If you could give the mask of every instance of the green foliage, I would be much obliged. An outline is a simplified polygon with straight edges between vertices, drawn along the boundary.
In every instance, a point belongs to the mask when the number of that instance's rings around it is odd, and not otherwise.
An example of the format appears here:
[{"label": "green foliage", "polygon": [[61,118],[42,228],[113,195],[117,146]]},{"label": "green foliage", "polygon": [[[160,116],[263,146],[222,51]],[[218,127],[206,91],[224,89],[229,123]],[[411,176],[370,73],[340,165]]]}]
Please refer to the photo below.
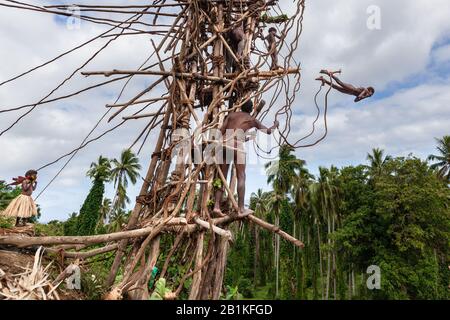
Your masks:
[{"label": "green foliage", "polygon": [[[374,183],[365,185],[362,179],[345,189],[342,209],[347,213],[342,227],[337,233],[338,245],[346,254],[347,260],[352,262],[359,270],[364,270],[371,264],[380,266],[382,273],[382,290],[367,293],[369,297],[383,299],[448,299],[447,284],[441,280],[441,270],[448,258],[448,242],[450,238],[450,212],[448,207],[449,189],[440,182],[425,162],[415,158],[398,158],[387,161]],[[346,175],[352,170],[348,169]]]},{"label": "green foliage", "polygon": [[85,295],[87,300],[101,300],[103,295],[107,292],[106,288],[104,286],[105,281],[107,273],[106,268],[100,268],[97,266],[91,266],[88,272],[81,272],[81,290]]},{"label": "green foliage", "polygon": [[139,176],[139,170],[141,169],[141,165],[139,164],[139,160],[136,156],[130,149],[125,149],[121,154],[120,160],[114,159],[111,162],[112,166],[111,171],[111,178],[114,183],[114,187],[116,187],[116,194],[112,205],[115,210],[120,209],[124,209],[126,204],[130,202],[130,200],[126,194],[126,189],[128,186],[128,181],[130,180],[132,184],[136,183]]},{"label": "green foliage", "polygon": [[15,218],[8,217],[2,216],[0,214],[0,228],[4,228],[8,229],[14,227],[15,223]]},{"label": "green foliage", "polygon": [[80,213],[77,219],[77,235],[91,235],[95,233],[96,227],[100,218],[100,210],[102,205],[102,201],[104,192],[104,182],[100,179],[96,179],[89,193],[80,210]]},{"label": "green foliage", "polygon": [[[450,275],[449,265],[450,223],[450,190],[447,183],[442,183],[442,175],[436,174],[435,166],[431,167],[425,162],[413,157],[403,158],[393,158],[384,154],[383,150],[375,149],[366,157],[370,164],[341,168],[320,168],[318,178],[312,178],[302,166],[295,168],[296,158],[286,148],[278,161],[268,165],[269,180],[275,191],[265,193],[261,190],[251,195],[250,206],[256,215],[271,223],[279,223],[280,228],[305,242],[305,248],[299,251],[286,241],[281,241],[279,253],[279,292],[276,294],[276,236],[265,232],[255,232],[251,225],[245,224],[234,231],[236,237],[229,254],[225,282],[226,288],[239,288],[245,298],[274,299],[449,299],[448,282]],[[381,290],[369,290],[366,285],[367,269],[372,264],[381,268]]]},{"label": "green foliage", "polygon": [[208,208],[212,209],[214,207],[215,203],[213,199],[209,199],[207,202],[207,204],[206,204]]},{"label": "green foliage", "polygon": [[106,181],[110,180],[111,174],[111,165],[110,160],[102,156],[99,156],[97,162],[92,162],[89,169],[86,174],[89,177],[94,180],[105,181]]},{"label": "green foliage", "polygon": [[172,291],[170,289],[166,287],[166,279],[164,278],[159,278],[156,283],[154,292],[151,294],[150,299],[151,300],[163,300],[166,294]]},{"label": "green foliage", "polygon": [[243,299],[243,296],[239,292],[238,286],[233,287],[227,286],[226,287],[226,292],[225,296],[221,295],[221,300],[239,300]]},{"label": "green foliage", "polygon": [[63,231],[65,236],[72,236],[77,235],[78,227],[78,218],[77,213],[72,213],[66,221],[64,222],[63,227]]},{"label": "green foliage", "polygon": [[435,139],[438,144],[437,149],[439,153],[438,155],[429,155],[428,160],[435,162],[431,165],[431,169],[436,170],[438,177],[443,181],[448,184],[450,184],[450,136],[446,135],[441,139]]},{"label": "green foliage", "polygon": [[266,14],[263,14],[260,18],[261,22],[267,23],[269,24],[273,23],[277,23],[275,24],[286,22],[290,18],[285,14],[280,15],[271,17]]},{"label": "green foliage", "polygon": [[219,178],[215,178],[217,179],[214,179],[213,183],[213,187],[214,189],[218,189],[222,188],[223,184],[222,185],[222,180]]},{"label": "green foliage", "polygon": [[6,208],[12,200],[21,194],[21,188],[19,187],[12,188],[11,186],[7,186],[6,182],[4,181],[0,181],[0,211]]},{"label": "green foliage", "polygon": [[110,232],[117,232],[121,230],[122,228],[127,222],[131,213],[131,211],[126,212],[122,209],[118,209],[114,211],[113,211],[110,217],[110,219],[109,223],[106,227],[107,231]]},{"label": "green foliage", "polygon": [[37,236],[61,236],[65,235],[64,230],[65,223],[56,220],[52,220],[46,224],[36,223],[35,226],[35,232]]}]

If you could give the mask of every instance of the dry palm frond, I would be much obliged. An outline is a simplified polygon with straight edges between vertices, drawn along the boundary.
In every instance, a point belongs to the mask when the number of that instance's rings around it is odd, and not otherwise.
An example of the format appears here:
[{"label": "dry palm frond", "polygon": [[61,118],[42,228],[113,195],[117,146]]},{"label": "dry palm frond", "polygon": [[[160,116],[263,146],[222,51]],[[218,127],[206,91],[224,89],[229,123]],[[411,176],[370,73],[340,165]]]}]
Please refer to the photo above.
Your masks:
[{"label": "dry palm frond", "polygon": [[24,272],[13,275],[8,275],[0,269],[0,299],[13,300],[59,300],[59,296],[56,290],[57,286],[53,286],[49,276],[48,270],[51,265],[51,263],[44,267],[42,265],[42,260],[43,248],[39,247],[35,254],[34,261],[32,268],[28,266],[24,268]]}]

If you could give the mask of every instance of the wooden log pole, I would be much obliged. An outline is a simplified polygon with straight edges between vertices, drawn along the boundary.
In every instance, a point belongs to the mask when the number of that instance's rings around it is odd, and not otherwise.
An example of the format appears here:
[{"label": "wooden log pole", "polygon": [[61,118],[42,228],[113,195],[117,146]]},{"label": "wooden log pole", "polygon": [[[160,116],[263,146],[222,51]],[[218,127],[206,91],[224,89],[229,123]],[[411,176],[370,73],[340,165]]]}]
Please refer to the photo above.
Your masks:
[{"label": "wooden log pole", "polygon": [[[160,130],[158,139],[146,175],[132,213],[131,214],[127,226],[128,229],[135,227],[142,209],[143,205],[139,198],[147,195],[148,190],[150,186],[150,182],[153,178],[155,169],[158,161],[157,153],[161,151],[164,142],[165,134],[165,129]],[[107,279],[106,284],[109,288],[113,284],[121,262],[124,252],[124,250],[127,244],[127,240],[123,240],[119,245],[116,256]],[[170,118],[170,114],[168,111],[165,115],[162,126],[163,128],[167,126],[169,122]]]},{"label": "wooden log pole", "polygon": [[189,296],[189,300],[196,300],[199,298],[200,286],[202,278],[202,270],[201,268],[203,261],[204,235],[204,232],[202,232],[198,234],[196,241],[197,241],[196,245],[195,258],[195,269],[196,269],[200,270],[194,274],[193,277],[192,284],[190,290]]},{"label": "wooden log pole", "polygon": [[231,241],[232,239],[232,234],[229,230],[225,230],[220,228],[213,224],[211,224],[197,217],[195,218],[194,219],[195,223],[202,227],[206,229],[208,229],[225,238]]}]

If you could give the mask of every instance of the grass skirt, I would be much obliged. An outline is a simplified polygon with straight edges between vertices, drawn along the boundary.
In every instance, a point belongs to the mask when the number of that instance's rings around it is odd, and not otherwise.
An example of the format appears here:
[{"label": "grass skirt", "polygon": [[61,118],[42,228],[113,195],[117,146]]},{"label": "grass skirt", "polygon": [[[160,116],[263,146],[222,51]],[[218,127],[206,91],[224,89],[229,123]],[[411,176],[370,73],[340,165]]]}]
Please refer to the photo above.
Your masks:
[{"label": "grass skirt", "polygon": [[37,208],[31,196],[21,194],[17,198],[13,199],[6,209],[2,212],[0,214],[4,216],[11,217],[29,218],[37,215]]}]

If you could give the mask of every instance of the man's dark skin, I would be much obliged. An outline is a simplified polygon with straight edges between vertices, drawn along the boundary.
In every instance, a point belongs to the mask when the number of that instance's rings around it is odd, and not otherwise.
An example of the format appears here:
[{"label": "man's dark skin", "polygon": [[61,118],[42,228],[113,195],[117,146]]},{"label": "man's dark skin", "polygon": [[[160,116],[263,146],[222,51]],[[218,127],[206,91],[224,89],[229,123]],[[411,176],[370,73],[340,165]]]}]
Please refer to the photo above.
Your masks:
[{"label": "man's dark skin", "polygon": [[322,76],[316,79],[317,80],[321,81],[326,84],[331,86],[335,89],[345,94],[356,96],[354,102],[358,102],[364,99],[371,97],[375,92],[374,87],[366,87],[368,88],[360,87],[354,87],[353,85],[342,82],[339,78],[335,76],[335,73],[340,73],[340,71],[332,72],[323,69],[320,73],[325,74],[331,76],[338,85],[334,84],[327,80]]},{"label": "man's dark skin", "polygon": [[280,68],[278,65],[278,52],[276,42],[276,40],[281,38],[277,35],[277,31],[274,27],[270,27],[268,35],[264,38],[268,43],[269,54],[271,55],[272,62],[271,66],[271,70],[276,70]]},{"label": "man's dark skin", "polygon": [[[255,118],[250,115],[253,110],[253,103],[249,100],[241,107],[242,111],[229,114],[225,119],[221,129],[222,136],[226,139],[228,138],[226,134],[231,132],[226,130],[241,130],[245,133],[254,128],[268,134],[272,133],[274,129],[278,127],[278,122],[275,120],[273,127],[268,128]],[[243,214],[247,213],[244,207],[245,189],[245,181],[246,177],[245,172],[245,152],[243,149],[244,142],[246,141],[245,136],[235,135],[237,136],[232,137],[231,146],[238,150],[233,150],[233,159],[236,168],[238,200],[239,213]],[[224,191],[222,187],[216,191],[215,198],[215,204],[213,212],[216,217],[221,217],[225,216],[220,209],[220,204]],[[225,155],[223,158],[223,163],[219,166],[225,178],[227,178],[228,171],[230,164],[226,160]],[[230,141],[226,141],[227,145],[230,145]],[[226,150],[224,146],[224,155]]]},{"label": "man's dark skin", "polygon": [[244,29],[243,22],[241,22],[235,27],[231,30],[230,35],[231,45],[232,49],[235,51],[237,59],[241,59],[242,57],[245,46],[245,34]]},{"label": "man's dark skin", "polygon": [[[244,30],[244,26],[243,21],[235,25],[228,35],[230,43],[230,46],[234,52],[238,60],[241,61],[245,47],[245,41],[246,39]],[[236,67],[235,61],[233,59],[230,55],[227,55],[226,67],[228,72],[235,71]]]}]

